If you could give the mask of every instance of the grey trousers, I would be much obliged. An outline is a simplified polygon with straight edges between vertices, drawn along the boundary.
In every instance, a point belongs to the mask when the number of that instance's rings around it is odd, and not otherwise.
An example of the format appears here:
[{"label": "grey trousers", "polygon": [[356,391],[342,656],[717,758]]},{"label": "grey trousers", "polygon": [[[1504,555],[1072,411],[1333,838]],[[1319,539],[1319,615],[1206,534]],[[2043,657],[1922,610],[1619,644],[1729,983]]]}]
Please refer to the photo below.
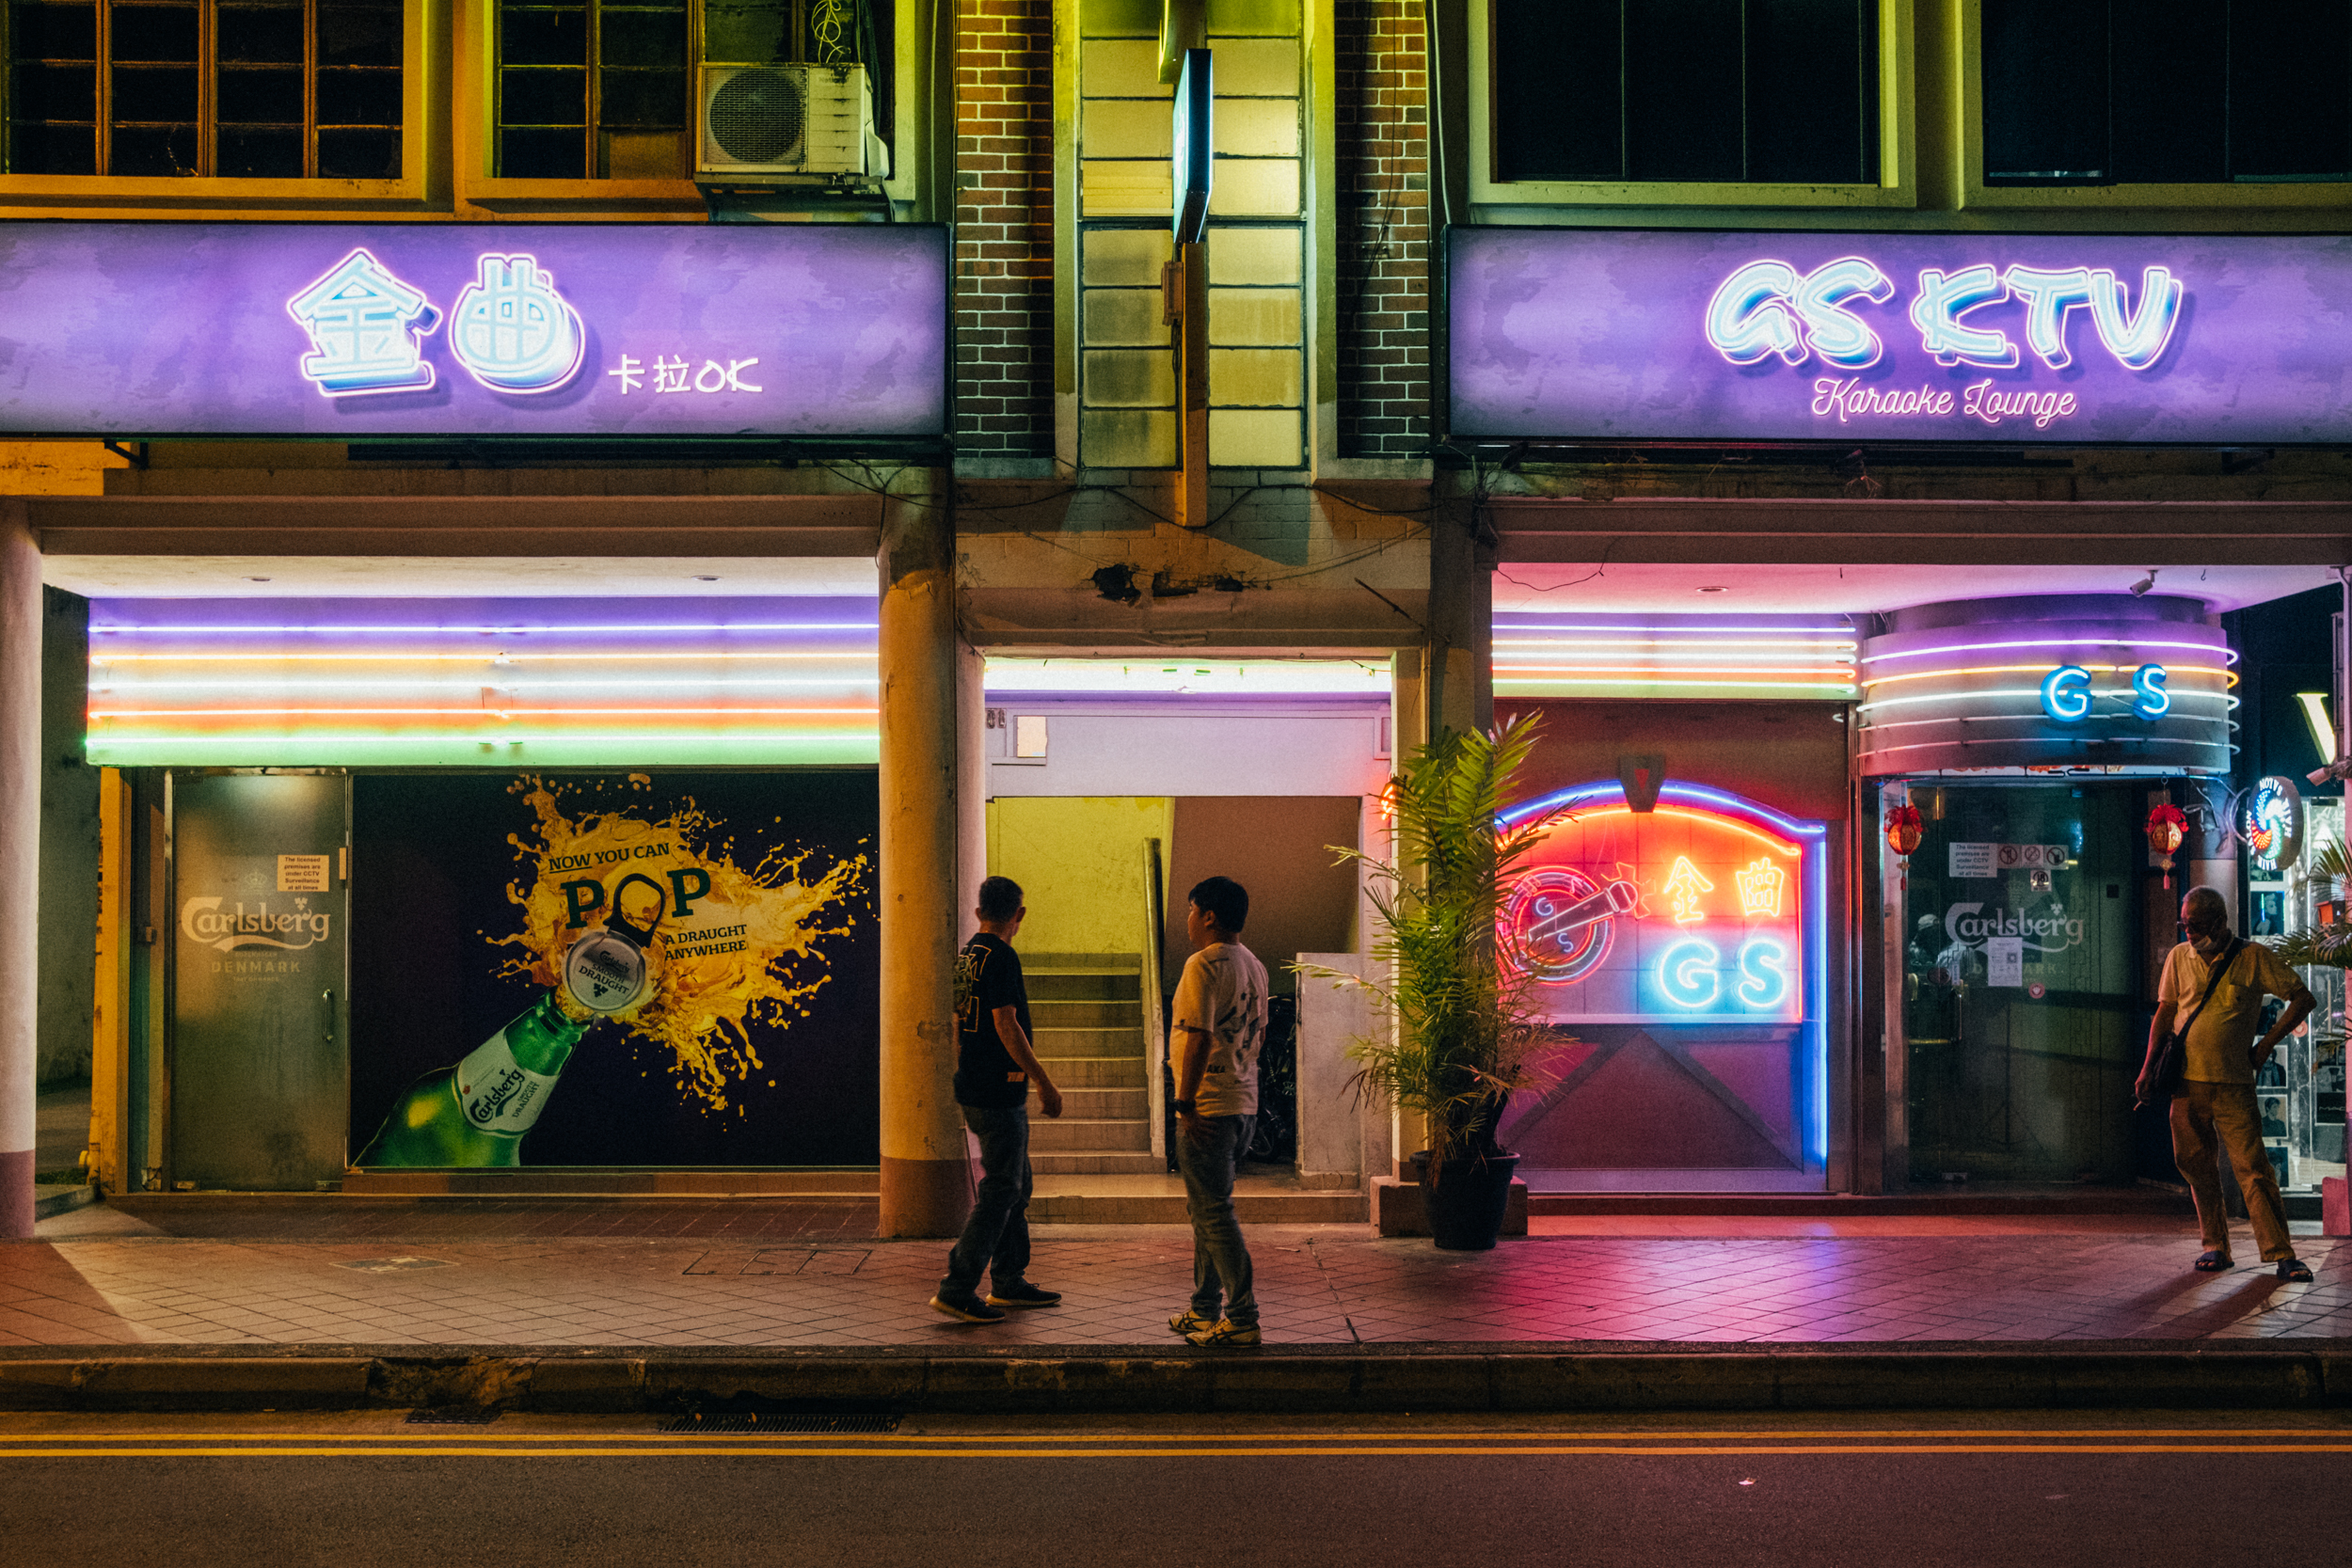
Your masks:
[{"label": "grey trousers", "polygon": [[1213,1322],[1221,1317],[1242,1326],[1256,1325],[1260,1313],[1254,1295],[1253,1266],[1233,1211],[1232,1195],[1238,1153],[1249,1144],[1254,1117],[1225,1116],[1205,1117],[1205,1130],[1198,1138],[1185,1132],[1180,1124],[1177,1134],[1179,1165],[1185,1186],[1189,1215],[1195,1237],[1195,1280],[1191,1308]]}]

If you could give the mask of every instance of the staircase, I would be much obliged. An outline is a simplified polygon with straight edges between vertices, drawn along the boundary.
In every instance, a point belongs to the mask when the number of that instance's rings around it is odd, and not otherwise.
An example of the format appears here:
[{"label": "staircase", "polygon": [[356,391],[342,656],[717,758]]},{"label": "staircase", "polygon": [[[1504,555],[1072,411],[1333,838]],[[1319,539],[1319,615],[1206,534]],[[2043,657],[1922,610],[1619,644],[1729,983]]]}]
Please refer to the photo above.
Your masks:
[{"label": "staircase", "polygon": [[1146,1031],[1140,959],[1133,954],[1044,954],[1022,957],[1037,1056],[1065,1099],[1060,1119],[1044,1118],[1031,1102],[1030,1142],[1031,1168],[1038,1174],[1155,1174],[1165,1171],[1165,1158],[1152,1151]]}]

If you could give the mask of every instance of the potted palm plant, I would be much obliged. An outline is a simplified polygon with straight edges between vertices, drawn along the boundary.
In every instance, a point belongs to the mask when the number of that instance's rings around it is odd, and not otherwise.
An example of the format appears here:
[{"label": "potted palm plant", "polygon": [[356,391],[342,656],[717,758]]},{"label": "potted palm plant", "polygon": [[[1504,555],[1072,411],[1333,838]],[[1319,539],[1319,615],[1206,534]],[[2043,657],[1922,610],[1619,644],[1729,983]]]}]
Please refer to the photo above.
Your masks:
[{"label": "potted palm plant", "polygon": [[1389,1034],[1359,1037],[1349,1047],[1356,1093],[1382,1098],[1425,1124],[1429,1148],[1418,1159],[1426,1212],[1438,1247],[1463,1251],[1492,1248],[1500,1232],[1517,1156],[1502,1149],[1496,1135],[1510,1097],[1541,1076],[1531,1057],[1546,1032],[1534,1007],[1531,980],[1502,958],[1496,928],[1506,891],[1534,843],[1564,813],[1538,814],[1503,831],[1498,820],[1536,737],[1537,717],[1523,714],[1488,732],[1449,732],[1409,754],[1392,780],[1393,862],[1338,846],[1334,851],[1367,866],[1377,927],[1368,976],[1308,965],[1301,972],[1367,991],[1393,1022]]}]

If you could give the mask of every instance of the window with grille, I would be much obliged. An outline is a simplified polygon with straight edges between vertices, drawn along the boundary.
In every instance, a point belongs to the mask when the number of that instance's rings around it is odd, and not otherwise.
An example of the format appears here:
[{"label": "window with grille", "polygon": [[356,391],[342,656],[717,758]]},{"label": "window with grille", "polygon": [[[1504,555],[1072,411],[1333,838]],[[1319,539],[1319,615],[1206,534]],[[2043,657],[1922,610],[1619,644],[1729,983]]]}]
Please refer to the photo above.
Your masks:
[{"label": "window with grille", "polygon": [[1745,182],[1875,184],[1881,178],[1879,0],[1491,0],[1494,176],[1497,181]]},{"label": "window with grille", "polygon": [[11,173],[176,177],[396,179],[402,175],[404,15],[401,0],[12,0],[5,6],[5,168]]},{"label": "window with grille", "polygon": [[1993,186],[2352,180],[2352,0],[1982,0],[1980,44],[1985,180]]},{"label": "window with grille", "polygon": [[496,170],[500,177],[532,179],[676,179],[691,173],[694,59],[740,64],[856,62],[868,68],[878,123],[887,124],[884,92],[888,72],[876,40],[889,28],[888,5],[842,0],[498,0]]}]

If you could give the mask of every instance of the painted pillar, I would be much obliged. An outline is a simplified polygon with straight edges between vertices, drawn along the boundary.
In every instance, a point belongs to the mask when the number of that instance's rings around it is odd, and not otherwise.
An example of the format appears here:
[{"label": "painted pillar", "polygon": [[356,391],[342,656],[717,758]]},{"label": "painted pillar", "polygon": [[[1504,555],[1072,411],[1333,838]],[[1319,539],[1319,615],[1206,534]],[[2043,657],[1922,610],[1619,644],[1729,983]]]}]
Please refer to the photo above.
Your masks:
[{"label": "painted pillar", "polygon": [[952,1006],[952,967],[974,889],[961,887],[960,695],[964,685],[955,615],[952,518],[930,495],[887,502],[881,558],[880,651],[880,830],[878,879],[881,943],[880,1234],[884,1237],[946,1237],[959,1233],[971,1201],[962,1122],[951,1092],[956,1043]]},{"label": "painted pillar", "polygon": [[[38,911],[40,825],[42,599],[40,553],[25,521],[23,501],[0,502],[0,906],[18,911]],[[39,923],[31,918],[0,921],[0,973],[9,979],[0,990],[0,1238],[25,1238],[33,1235],[38,1011]]]},{"label": "painted pillar", "polygon": [[1496,553],[1478,537],[1484,525],[1468,487],[1469,475],[1439,473],[1438,499],[1432,514],[1427,664],[1424,677],[1428,737],[1448,730],[1486,730],[1494,724],[1492,665],[1492,575]]}]

